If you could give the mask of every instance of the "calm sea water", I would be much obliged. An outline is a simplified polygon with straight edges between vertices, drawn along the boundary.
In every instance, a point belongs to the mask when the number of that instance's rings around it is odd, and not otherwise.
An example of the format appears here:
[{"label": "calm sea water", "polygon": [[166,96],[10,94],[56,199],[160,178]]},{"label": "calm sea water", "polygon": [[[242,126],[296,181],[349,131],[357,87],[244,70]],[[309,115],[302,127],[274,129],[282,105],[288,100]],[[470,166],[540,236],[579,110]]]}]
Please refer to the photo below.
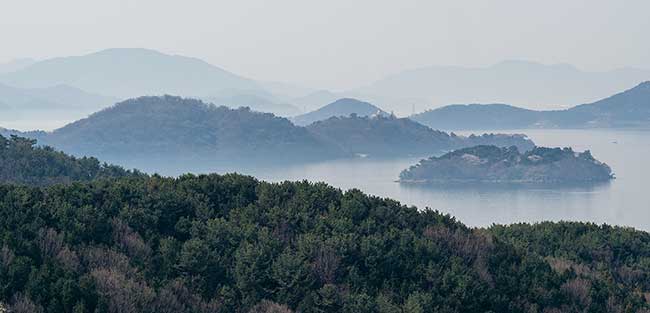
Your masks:
[{"label": "calm sea water", "polygon": [[462,185],[446,186],[406,185],[395,182],[401,170],[417,162],[420,158],[411,158],[381,161],[368,159],[340,160],[313,164],[292,166],[269,169],[239,169],[238,171],[269,181],[298,180],[322,181],[343,189],[357,188],[369,194],[396,199],[405,204],[432,208],[453,215],[469,226],[488,226],[494,223],[500,224],[504,223],[570,220],[630,226],[650,232],[650,131],[608,130],[518,130],[511,133],[525,133],[540,146],[557,147],[571,146],[578,151],[589,149],[595,157],[611,166],[617,178],[611,182],[594,186],[572,187],[545,187],[486,185]]}]

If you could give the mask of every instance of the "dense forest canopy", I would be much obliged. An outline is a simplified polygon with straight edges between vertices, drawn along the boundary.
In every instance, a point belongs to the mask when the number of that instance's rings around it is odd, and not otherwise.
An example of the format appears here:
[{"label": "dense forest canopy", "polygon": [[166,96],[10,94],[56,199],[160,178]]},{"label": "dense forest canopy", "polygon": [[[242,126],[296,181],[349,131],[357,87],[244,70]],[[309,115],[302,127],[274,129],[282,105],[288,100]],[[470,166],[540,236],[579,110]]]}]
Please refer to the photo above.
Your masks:
[{"label": "dense forest canopy", "polygon": [[48,185],[56,183],[67,183],[75,181],[88,181],[101,178],[111,178],[138,175],[143,175],[136,171],[128,171],[118,166],[103,164],[96,159],[91,157],[76,158],[46,146],[42,147],[35,146],[37,140],[14,136],[6,137],[0,135],[0,183],[7,183],[37,185]]},{"label": "dense forest canopy", "polygon": [[306,127],[311,132],[336,144],[346,151],[353,154],[365,154],[376,157],[415,156],[441,153],[451,150],[483,144],[489,144],[503,147],[516,146],[523,151],[534,148],[534,143],[524,135],[484,134],[479,136],[473,135],[465,137],[436,130],[407,118],[398,118],[394,116],[385,116],[379,115],[370,117],[353,114],[346,117],[334,117],[314,123]]},{"label": "dense forest canopy", "polygon": [[521,152],[515,146],[506,148],[489,145],[481,145],[452,151],[441,156],[424,159],[400,173],[400,180],[404,182],[442,182],[446,181],[463,182],[502,182],[554,184],[559,183],[566,183],[575,184],[605,182],[613,178],[612,170],[608,165],[595,159],[588,150],[581,153],[575,152],[570,148],[556,148],[536,147],[529,151]]},{"label": "dense forest canopy", "polygon": [[578,223],[501,226],[474,230],[438,212],[404,206],[393,200],[368,196],[357,190],[343,191],[320,183],[298,182],[268,183],[237,175],[188,175],[177,178],[133,177],[45,187],[0,186],[0,303],[16,312],[416,312],[648,312],[650,235],[635,230]]}]

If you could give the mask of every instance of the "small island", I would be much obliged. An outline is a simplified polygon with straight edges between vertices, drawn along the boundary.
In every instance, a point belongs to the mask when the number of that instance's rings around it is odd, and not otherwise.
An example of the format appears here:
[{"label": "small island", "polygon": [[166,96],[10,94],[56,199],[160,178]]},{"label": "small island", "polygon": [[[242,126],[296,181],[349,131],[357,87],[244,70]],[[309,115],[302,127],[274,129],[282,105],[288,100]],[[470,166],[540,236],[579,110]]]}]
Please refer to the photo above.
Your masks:
[{"label": "small island", "polygon": [[544,184],[561,183],[590,183],[607,181],[614,178],[610,166],[595,159],[588,150],[581,153],[574,152],[571,148],[551,148],[537,147],[521,154],[516,147],[503,148],[486,145],[482,145],[453,151],[439,157],[433,157],[422,160],[417,164],[403,171],[400,175],[400,182],[409,183],[464,182],[526,183],[540,183]]}]

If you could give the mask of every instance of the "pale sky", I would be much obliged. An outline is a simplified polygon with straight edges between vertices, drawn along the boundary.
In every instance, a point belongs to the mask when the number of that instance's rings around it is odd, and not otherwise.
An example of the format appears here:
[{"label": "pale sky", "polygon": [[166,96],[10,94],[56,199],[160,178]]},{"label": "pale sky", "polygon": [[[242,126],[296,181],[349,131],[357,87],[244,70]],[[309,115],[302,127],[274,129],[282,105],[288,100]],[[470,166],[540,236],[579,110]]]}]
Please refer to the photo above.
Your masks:
[{"label": "pale sky", "polygon": [[0,0],[0,63],[19,57],[47,58],[57,56],[78,55],[115,47],[135,47],[155,49],[167,53],[194,56],[241,75],[256,79],[291,82],[318,88],[341,89],[353,88],[402,70],[432,65],[486,66],[507,59],[522,59],[547,63],[569,63],[585,70],[607,70],[619,67],[650,68],[650,0],[552,0],[538,1],[516,0],[437,1],[433,0],[322,0],[241,0],[237,1],[155,0]]}]

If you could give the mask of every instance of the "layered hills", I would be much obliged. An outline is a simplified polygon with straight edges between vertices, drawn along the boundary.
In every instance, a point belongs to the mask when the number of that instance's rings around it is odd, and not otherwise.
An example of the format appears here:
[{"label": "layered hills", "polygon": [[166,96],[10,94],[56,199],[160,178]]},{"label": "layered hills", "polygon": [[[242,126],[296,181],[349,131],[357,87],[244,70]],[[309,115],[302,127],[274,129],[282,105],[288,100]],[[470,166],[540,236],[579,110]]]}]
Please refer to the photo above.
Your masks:
[{"label": "layered hills", "polygon": [[328,119],[331,117],[346,117],[353,114],[359,116],[370,116],[377,115],[388,116],[389,114],[377,107],[369,103],[355,99],[349,98],[341,98],[314,111],[293,117],[291,119],[296,125],[305,126],[315,122]]},{"label": "layered hills", "polygon": [[452,130],[463,129],[508,129],[531,128],[591,128],[650,127],[650,82],[644,82],[630,89],[598,101],[591,103],[579,105],[565,110],[539,111],[525,109],[503,104],[489,104],[451,105],[417,114],[410,118],[424,124]]}]

